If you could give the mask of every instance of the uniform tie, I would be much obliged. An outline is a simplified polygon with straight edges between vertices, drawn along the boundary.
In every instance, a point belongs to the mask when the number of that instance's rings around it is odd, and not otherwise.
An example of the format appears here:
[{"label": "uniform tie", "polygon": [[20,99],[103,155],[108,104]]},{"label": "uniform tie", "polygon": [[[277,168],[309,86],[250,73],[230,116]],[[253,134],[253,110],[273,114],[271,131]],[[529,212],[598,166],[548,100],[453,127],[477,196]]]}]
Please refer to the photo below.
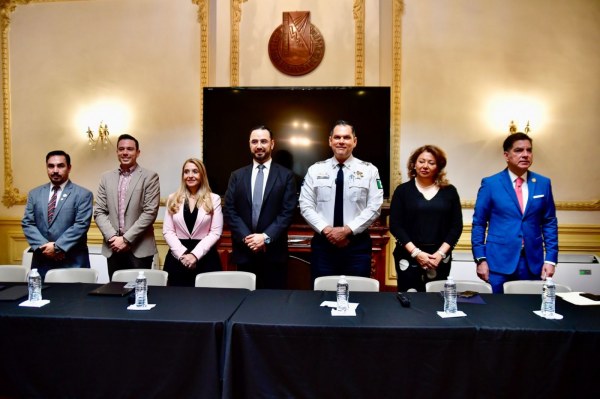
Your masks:
[{"label": "uniform tie", "polygon": [[344,180],[343,165],[344,164],[340,163],[336,166],[339,168],[335,182],[336,184],[336,190],[334,210],[334,227],[341,227],[344,225],[343,208],[343,200]]},{"label": "uniform tie", "polygon": [[53,219],[55,210],[56,209],[57,195],[58,191],[60,188],[60,186],[53,186],[52,191],[53,189],[53,193],[48,204],[48,223],[51,223]]},{"label": "uniform tie", "polygon": [[263,170],[266,166],[262,165],[258,165],[258,170],[255,181],[253,194],[252,201],[252,224],[253,230],[256,230],[257,225],[262,205],[263,188],[263,184],[264,176]]}]

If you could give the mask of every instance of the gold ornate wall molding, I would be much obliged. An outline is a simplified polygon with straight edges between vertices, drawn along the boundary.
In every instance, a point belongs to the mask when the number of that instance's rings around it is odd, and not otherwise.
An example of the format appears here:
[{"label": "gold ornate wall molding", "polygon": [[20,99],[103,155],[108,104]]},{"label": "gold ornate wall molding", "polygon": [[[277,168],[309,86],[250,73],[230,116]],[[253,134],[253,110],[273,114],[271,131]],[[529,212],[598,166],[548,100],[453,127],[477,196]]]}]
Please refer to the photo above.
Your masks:
[{"label": "gold ornate wall molding", "polygon": [[2,66],[3,126],[4,178],[4,192],[2,201],[5,206],[10,207],[16,204],[24,204],[26,201],[26,195],[20,193],[14,185],[12,163],[12,153],[11,118],[10,95],[9,56],[9,38],[10,16],[12,12],[16,9],[17,5],[24,5],[29,3],[33,0],[0,0],[1,45]]},{"label": "gold ornate wall molding", "polygon": [[556,206],[557,210],[564,210],[585,211],[596,211],[600,210],[600,200],[594,200],[592,201],[555,201]]},{"label": "gold ornate wall molding", "polygon": [[364,47],[365,39],[365,0],[354,0],[353,13],[355,24],[355,86],[364,86],[365,82],[364,80],[365,74],[365,45]]},{"label": "gold ornate wall molding", "polygon": [[391,139],[390,154],[391,160],[390,187],[397,187],[402,181],[402,176],[400,162],[400,126],[401,104],[401,83],[402,49],[402,20],[404,12],[404,0],[394,0],[392,6],[393,21],[392,32],[392,59],[393,65],[391,95]]},{"label": "gold ornate wall molding", "polygon": [[[555,205],[557,210],[562,211],[600,211],[600,200],[592,200],[590,201],[555,201]],[[475,204],[475,200],[462,200],[461,203],[463,209],[474,209]]]},{"label": "gold ornate wall molding", "polygon": [[249,0],[231,0],[231,7],[230,12],[231,16],[230,37],[230,84],[232,87],[239,86],[239,38],[240,26],[242,15],[242,11],[241,4]]},{"label": "gold ornate wall molding", "polygon": [[0,43],[1,51],[2,85],[2,92],[3,128],[2,126],[3,138],[4,172],[4,191],[2,199],[2,203],[7,207],[11,207],[14,205],[22,205],[26,203],[27,195],[22,193],[14,185],[14,181],[12,163],[12,146],[10,88],[9,59],[9,41],[10,19],[11,13],[20,5],[26,5],[30,3],[52,3],[62,1],[82,1],[80,0],[0,0],[0,24],[1,34]]},{"label": "gold ornate wall molding", "polygon": [[208,42],[209,22],[209,0],[192,0],[192,3],[198,6],[198,16],[197,20],[200,25],[200,80],[199,95],[200,99],[199,103],[200,107],[199,111],[200,119],[200,154],[203,155],[203,88],[208,86],[209,76],[209,46]]}]

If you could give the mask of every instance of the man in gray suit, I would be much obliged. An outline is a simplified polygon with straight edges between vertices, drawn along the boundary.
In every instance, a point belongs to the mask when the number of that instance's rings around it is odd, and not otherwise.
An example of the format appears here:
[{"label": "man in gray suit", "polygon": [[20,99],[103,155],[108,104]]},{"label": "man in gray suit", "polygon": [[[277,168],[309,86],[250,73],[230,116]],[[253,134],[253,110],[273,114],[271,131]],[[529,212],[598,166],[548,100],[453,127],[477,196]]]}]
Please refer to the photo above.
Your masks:
[{"label": "man in gray suit", "polygon": [[97,195],[94,216],[96,223],[104,238],[102,253],[108,260],[108,270],[110,278],[116,270],[134,268],[140,268],[151,269],[153,257],[157,252],[154,234],[153,224],[157,216],[160,204],[160,187],[158,174],[142,167],[136,162],[140,153],[138,141],[132,135],[124,134],[118,137],[117,146],[117,155],[120,165],[118,169],[106,172],[102,176]]},{"label": "man in gray suit", "polygon": [[81,267],[86,268],[90,267],[89,257],[87,245],[87,233],[90,227],[93,205],[93,196],[90,191],[69,181],[71,166],[70,156],[65,151],[57,150],[48,153],[46,157],[47,173],[51,184],[45,184],[35,188],[29,192],[22,224],[24,234],[33,252],[32,263],[32,268],[37,268],[43,278],[47,271],[53,268]]}]

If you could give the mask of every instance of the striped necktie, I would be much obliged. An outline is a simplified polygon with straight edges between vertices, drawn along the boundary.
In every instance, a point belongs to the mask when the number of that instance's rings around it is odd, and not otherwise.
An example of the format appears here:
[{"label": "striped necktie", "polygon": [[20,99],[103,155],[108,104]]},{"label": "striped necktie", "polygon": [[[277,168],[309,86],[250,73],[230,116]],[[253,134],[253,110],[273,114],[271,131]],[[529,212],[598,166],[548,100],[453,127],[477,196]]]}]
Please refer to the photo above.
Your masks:
[{"label": "striped necktie", "polygon": [[55,210],[56,209],[57,195],[58,191],[60,188],[60,186],[53,186],[52,191],[53,189],[53,193],[48,204],[48,223],[51,223],[53,219]]}]

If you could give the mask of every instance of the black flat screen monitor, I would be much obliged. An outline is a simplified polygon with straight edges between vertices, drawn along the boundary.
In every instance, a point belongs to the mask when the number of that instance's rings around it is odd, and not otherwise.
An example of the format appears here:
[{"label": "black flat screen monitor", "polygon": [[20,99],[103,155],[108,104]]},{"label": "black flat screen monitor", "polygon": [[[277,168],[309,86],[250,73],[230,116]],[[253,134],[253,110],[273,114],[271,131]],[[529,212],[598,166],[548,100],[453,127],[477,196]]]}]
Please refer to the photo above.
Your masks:
[{"label": "black flat screen monitor", "polygon": [[332,157],[328,143],[329,133],[335,121],[343,119],[354,126],[358,141],[353,153],[356,158],[373,163],[378,169],[384,189],[384,196],[389,198],[390,164],[390,87],[206,87],[203,93],[203,157],[212,191],[224,196],[231,172],[250,163],[252,159],[249,148],[249,133],[256,125],[266,125],[273,133],[275,144],[273,160],[292,170],[296,174],[298,191],[309,166],[318,161]]}]

